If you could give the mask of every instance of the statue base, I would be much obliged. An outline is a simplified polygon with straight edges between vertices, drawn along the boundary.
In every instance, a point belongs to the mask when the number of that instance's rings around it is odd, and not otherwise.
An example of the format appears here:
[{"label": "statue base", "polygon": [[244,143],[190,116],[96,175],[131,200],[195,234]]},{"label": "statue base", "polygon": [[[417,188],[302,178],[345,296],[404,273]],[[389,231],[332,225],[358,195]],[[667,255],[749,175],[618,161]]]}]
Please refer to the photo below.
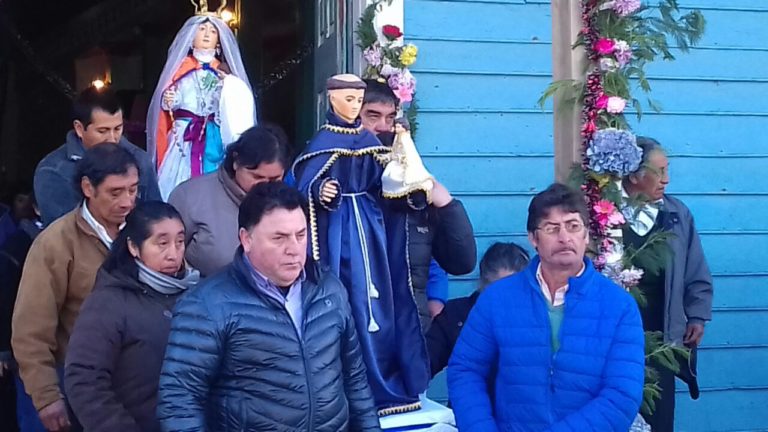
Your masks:
[{"label": "statue base", "polygon": [[415,431],[446,432],[456,432],[455,419],[452,410],[421,395],[420,398],[421,408],[415,411],[407,412],[400,414],[394,414],[379,418],[381,427],[384,431],[391,432]]}]

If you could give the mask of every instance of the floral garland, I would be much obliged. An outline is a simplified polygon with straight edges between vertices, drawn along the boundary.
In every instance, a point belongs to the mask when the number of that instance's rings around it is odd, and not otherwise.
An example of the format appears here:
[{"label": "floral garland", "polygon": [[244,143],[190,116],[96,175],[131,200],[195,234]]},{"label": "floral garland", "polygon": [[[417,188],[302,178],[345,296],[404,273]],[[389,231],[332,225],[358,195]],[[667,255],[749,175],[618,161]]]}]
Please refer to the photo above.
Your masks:
[{"label": "floral garland", "polygon": [[[645,75],[644,66],[659,54],[668,60],[674,59],[667,43],[668,36],[675,38],[683,51],[700,39],[704,28],[704,20],[700,12],[694,11],[678,19],[673,16],[680,11],[675,0],[666,0],[659,3],[660,19],[641,12],[647,11],[639,0],[582,0],[582,28],[577,45],[583,46],[592,65],[582,89],[582,124],[581,131],[583,155],[581,169],[584,174],[581,185],[589,204],[591,215],[590,230],[593,238],[597,240],[594,265],[626,289],[632,291],[640,281],[643,271],[630,262],[624,252],[621,230],[626,221],[620,210],[622,202],[619,186],[621,178],[639,169],[643,154],[624,116],[625,109],[631,102],[640,119],[642,112],[641,103],[630,94],[630,80],[636,78],[642,91],[650,92],[650,86]],[[649,106],[658,111],[658,104],[648,98]]]},{"label": "floral garland", "polygon": [[413,135],[417,126],[416,118],[417,106],[415,101],[416,85],[416,79],[409,69],[416,61],[418,54],[418,47],[413,44],[403,44],[404,35],[399,27],[394,25],[383,25],[381,31],[385,41],[381,43],[374,26],[374,19],[384,3],[390,3],[392,0],[376,0],[366,7],[358,24],[357,31],[359,45],[363,52],[363,57],[367,64],[363,74],[363,78],[377,80],[388,85],[398,99],[400,109],[405,111],[410,124],[411,131]]},{"label": "floral garland", "polygon": [[[701,13],[696,10],[680,17],[676,0],[662,0],[657,7],[660,16],[652,16],[652,9],[643,6],[641,0],[581,0],[582,26],[576,45],[584,48],[590,64],[585,81],[566,80],[552,83],[539,101],[541,106],[551,95],[560,94],[566,102],[581,102],[581,130],[582,160],[572,176],[584,192],[590,212],[590,235],[594,243],[592,252],[595,267],[634,295],[641,307],[646,304],[638,285],[645,271],[655,272],[662,268],[668,255],[666,241],[671,234],[667,232],[657,232],[651,235],[642,249],[624,248],[622,229],[634,208],[623,200],[620,186],[622,178],[639,169],[643,156],[624,114],[630,103],[640,120],[643,105],[631,95],[630,83],[635,81],[643,92],[650,93],[651,89],[644,70],[646,64],[660,56],[665,60],[675,60],[667,41],[671,37],[683,52],[698,41],[703,34],[705,22]],[[646,358],[656,360],[663,366],[675,371],[679,369],[675,355],[687,355],[678,348],[663,344],[662,335],[657,332],[646,332]],[[650,414],[660,394],[658,375],[650,366],[646,366],[646,381],[642,411]],[[656,102],[648,98],[648,106],[657,111],[661,110]]]}]

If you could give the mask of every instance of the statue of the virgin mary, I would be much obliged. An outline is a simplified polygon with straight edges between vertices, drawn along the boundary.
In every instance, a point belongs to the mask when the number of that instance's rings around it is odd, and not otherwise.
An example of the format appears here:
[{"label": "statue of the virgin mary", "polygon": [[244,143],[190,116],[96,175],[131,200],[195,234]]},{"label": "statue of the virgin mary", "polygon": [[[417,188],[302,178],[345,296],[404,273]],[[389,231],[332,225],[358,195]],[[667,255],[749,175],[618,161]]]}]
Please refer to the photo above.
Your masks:
[{"label": "statue of the virgin mary", "polygon": [[163,198],[167,199],[173,189],[182,181],[216,170],[223,159],[227,145],[235,141],[241,133],[256,124],[255,102],[234,34],[219,16],[227,2],[223,0],[217,12],[209,12],[207,0],[199,0],[195,15],[187,20],[176,36],[168,52],[168,57],[150,104],[147,122],[148,152],[153,156],[158,172],[159,187]]}]

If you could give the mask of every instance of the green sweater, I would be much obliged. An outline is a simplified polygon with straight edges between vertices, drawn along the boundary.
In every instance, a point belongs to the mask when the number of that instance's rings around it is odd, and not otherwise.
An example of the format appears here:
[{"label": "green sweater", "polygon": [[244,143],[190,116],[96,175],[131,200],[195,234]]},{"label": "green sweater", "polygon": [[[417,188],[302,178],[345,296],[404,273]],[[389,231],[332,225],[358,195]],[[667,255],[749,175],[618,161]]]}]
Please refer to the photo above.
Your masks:
[{"label": "green sweater", "polygon": [[562,322],[564,314],[564,305],[554,306],[548,302],[548,314],[550,323],[551,331],[551,340],[552,352],[554,353],[558,351],[560,346],[559,339],[559,332]]},{"label": "green sweater", "polygon": [[551,345],[553,354],[559,350],[559,331],[563,320],[565,304],[555,306],[545,297],[543,293],[539,290],[542,299],[547,306],[547,310],[550,324],[551,334]]}]

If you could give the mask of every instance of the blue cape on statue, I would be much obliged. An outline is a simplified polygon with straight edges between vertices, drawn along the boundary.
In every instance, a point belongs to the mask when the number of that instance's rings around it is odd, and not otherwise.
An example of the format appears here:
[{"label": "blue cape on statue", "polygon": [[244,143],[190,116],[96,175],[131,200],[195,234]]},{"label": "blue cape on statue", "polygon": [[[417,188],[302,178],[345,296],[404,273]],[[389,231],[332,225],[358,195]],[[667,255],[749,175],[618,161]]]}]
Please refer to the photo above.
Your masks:
[{"label": "blue cape on statue", "polygon": [[[419,409],[419,394],[426,390],[430,379],[427,351],[411,286],[407,249],[407,213],[393,210],[398,204],[381,196],[381,178],[390,150],[356,121],[353,125],[348,123],[329,110],[326,123],[310,142],[307,148],[295,163],[292,170],[299,189],[308,199],[310,210],[310,251],[314,259],[337,274],[347,288],[370,384],[380,416]],[[330,202],[321,202],[319,193],[325,183],[334,180],[339,183],[339,194]]]}]

